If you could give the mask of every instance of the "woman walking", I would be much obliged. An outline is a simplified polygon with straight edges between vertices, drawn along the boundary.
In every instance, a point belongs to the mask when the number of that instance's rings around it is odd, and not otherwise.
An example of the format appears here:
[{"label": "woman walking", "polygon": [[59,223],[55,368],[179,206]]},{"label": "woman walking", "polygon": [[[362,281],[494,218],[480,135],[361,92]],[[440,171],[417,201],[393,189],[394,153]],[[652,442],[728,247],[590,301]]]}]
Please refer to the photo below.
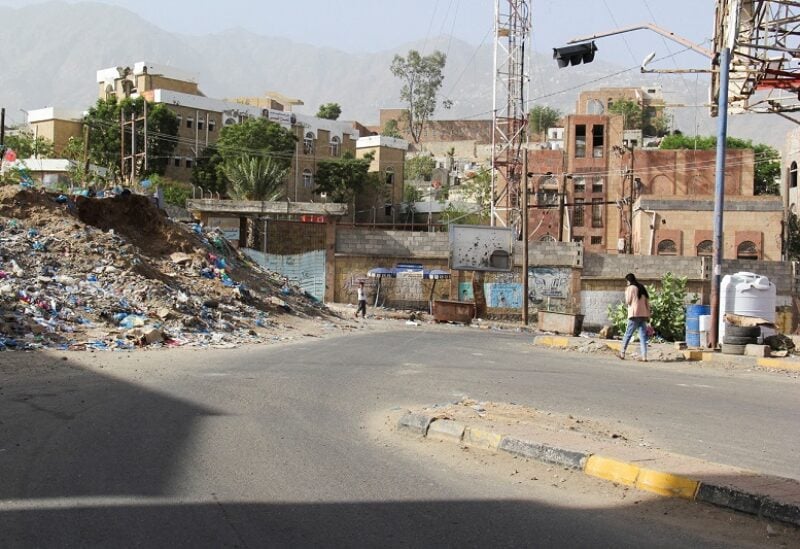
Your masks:
[{"label": "woman walking", "polygon": [[625,301],[627,306],[628,316],[627,328],[623,338],[619,358],[624,360],[627,347],[633,335],[634,332],[638,327],[641,350],[640,361],[647,361],[647,323],[650,317],[649,295],[646,289],[636,278],[634,274],[630,273],[625,276],[627,284],[625,292]]}]

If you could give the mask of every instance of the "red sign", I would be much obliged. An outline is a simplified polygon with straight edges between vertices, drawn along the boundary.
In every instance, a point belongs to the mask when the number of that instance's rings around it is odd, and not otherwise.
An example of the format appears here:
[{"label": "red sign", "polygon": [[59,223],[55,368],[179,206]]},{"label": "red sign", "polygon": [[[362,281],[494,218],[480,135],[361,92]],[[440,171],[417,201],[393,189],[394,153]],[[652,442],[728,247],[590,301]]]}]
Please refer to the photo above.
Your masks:
[{"label": "red sign", "polygon": [[325,223],[326,219],[324,215],[318,215],[304,214],[300,216],[300,221],[306,223]]}]

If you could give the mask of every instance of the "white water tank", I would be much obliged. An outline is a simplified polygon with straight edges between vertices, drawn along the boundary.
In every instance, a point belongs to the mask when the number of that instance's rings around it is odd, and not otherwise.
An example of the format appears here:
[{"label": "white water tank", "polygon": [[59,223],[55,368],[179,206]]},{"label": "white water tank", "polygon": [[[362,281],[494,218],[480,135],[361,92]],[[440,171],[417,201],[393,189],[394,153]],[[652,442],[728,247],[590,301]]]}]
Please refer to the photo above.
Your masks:
[{"label": "white water tank", "polygon": [[731,275],[726,275],[722,278],[720,289],[719,336],[720,342],[725,333],[724,314],[729,313],[762,318],[771,322],[775,322],[776,294],[776,286],[767,277],[747,272],[741,272]]}]

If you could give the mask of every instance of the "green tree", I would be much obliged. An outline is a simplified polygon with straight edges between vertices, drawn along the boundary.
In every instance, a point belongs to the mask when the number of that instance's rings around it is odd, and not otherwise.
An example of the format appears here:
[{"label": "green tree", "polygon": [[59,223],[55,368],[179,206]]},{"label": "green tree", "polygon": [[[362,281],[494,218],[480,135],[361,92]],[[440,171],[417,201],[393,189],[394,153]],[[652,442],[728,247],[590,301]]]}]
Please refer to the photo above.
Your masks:
[{"label": "green tree", "polygon": [[14,150],[18,159],[24,159],[36,157],[41,158],[52,158],[54,154],[54,147],[52,141],[40,136],[35,136],[31,130],[26,128],[18,130],[14,133],[10,133],[5,137],[4,144],[6,148]]},{"label": "green tree", "polygon": [[226,182],[221,166],[223,161],[221,156],[215,147],[208,147],[202,151],[192,168],[191,180],[192,184],[206,191],[217,193],[224,194],[226,190]]},{"label": "green tree", "polygon": [[479,218],[479,224],[489,219],[490,214],[491,196],[491,170],[482,167],[478,172],[467,178],[462,183],[462,192],[466,198],[476,203],[480,208],[477,214]]},{"label": "green tree", "polygon": [[289,167],[283,167],[273,159],[256,156],[238,156],[227,160],[222,165],[222,169],[229,183],[227,191],[232,198],[240,200],[275,201],[285,194],[284,181],[289,171]]},{"label": "green tree", "polygon": [[385,123],[381,133],[382,136],[396,138],[402,138],[402,135],[399,129],[398,121],[394,119],[390,119]]},{"label": "green tree", "polygon": [[436,166],[436,161],[431,155],[423,154],[407,158],[404,165],[404,172],[406,180],[430,180],[433,172]]},{"label": "green tree", "polygon": [[530,129],[533,134],[545,134],[548,129],[555,126],[562,117],[562,113],[557,109],[548,106],[540,105],[536,105],[529,111],[529,125]]},{"label": "green tree", "polygon": [[[121,146],[120,115],[129,121],[131,117],[143,117],[145,100],[141,97],[132,99],[126,98],[118,102],[114,96],[106,100],[100,99],[90,108],[83,121],[89,128],[89,159],[91,163],[106,168],[114,179],[120,177],[120,150]],[[163,174],[177,144],[178,122],[176,115],[165,105],[148,103],[147,110],[148,139],[147,144],[147,171],[141,162],[136,172],[145,177],[152,174]],[[136,129],[136,150],[140,151],[144,150],[144,124],[138,123]],[[126,155],[130,145],[130,134],[125,137]],[[128,125],[126,133],[131,131]]]},{"label": "green tree", "polygon": [[[727,147],[731,149],[752,149],[754,153],[754,195],[777,195],[781,192],[779,188],[780,166],[780,155],[778,151],[769,145],[757,143],[748,140],[732,137],[727,137],[726,142]],[[660,149],[686,149],[707,150],[716,148],[716,136],[688,136],[680,134],[673,134],[663,138],[660,145]]]},{"label": "green tree", "polygon": [[328,103],[320,105],[316,117],[331,120],[337,120],[341,114],[341,106],[337,103]]},{"label": "green tree", "polygon": [[325,192],[333,202],[346,203],[352,203],[356,196],[365,190],[373,179],[369,177],[369,168],[374,155],[369,153],[362,158],[356,159],[350,151],[346,151],[341,158],[319,161],[315,178],[317,193]]},{"label": "green tree", "polygon": [[446,62],[446,55],[438,50],[427,56],[422,56],[415,50],[410,50],[405,58],[399,55],[394,56],[390,69],[393,75],[404,82],[399,97],[407,104],[408,122],[409,131],[414,143],[419,144],[423,129],[427,121],[435,111],[437,95],[444,78],[443,72]]},{"label": "green tree", "polygon": [[233,160],[243,157],[258,156],[271,159],[272,164],[282,169],[289,168],[294,154],[297,140],[296,136],[289,130],[264,118],[249,118],[242,123],[223,127],[214,149],[203,152],[208,154],[193,173],[192,179],[202,188],[224,194],[228,191],[229,180],[225,171],[225,165],[230,165]]},{"label": "green tree", "polygon": [[622,115],[623,117],[624,129],[643,129],[643,114],[642,107],[634,101],[622,99],[614,102],[608,109],[609,114]]}]

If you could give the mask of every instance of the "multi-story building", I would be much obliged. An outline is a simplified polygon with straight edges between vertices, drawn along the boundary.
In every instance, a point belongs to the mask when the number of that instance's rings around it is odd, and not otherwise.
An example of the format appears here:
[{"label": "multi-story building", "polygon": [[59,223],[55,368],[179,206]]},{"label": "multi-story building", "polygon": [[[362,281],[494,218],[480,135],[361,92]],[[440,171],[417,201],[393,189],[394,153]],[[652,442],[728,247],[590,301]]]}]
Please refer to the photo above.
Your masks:
[{"label": "multi-story building", "polygon": [[60,109],[50,107],[41,109],[32,110],[27,113],[27,122],[36,137],[42,137],[53,143],[54,152],[58,156],[62,154],[72,136],[80,136],[82,131],[83,111]]},{"label": "multi-story building", "polygon": [[661,121],[664,128],[666,119],[665,103],[662,90],[660,85],[643,87],[604,88],[581,92],[576,107],[576,114],[601,115],[608,115],[613,104],[620,101],[629,101],[638,105],[642,110],[643,127],[636,130],[628,130],[632,132],[625,137],[628,145],[635,147],[643,145],[643,137],[653,136],[657,133],[656,128]]},{"label": "multi-story building", "polygon": [[[591,115],[571,115],[565,118],[564,150],[532,150],[528,152],[532,203],[529,213],[529,240],[556,240],[582,242],[587,251],[607,253],[632,253],[642,255],[709,255],[712,235],[716,151],[643,149],[625,143],[621,116]],[[724,258],[753,258],[775,260],[780,259],[782,207],[780,198],[772,196],[754,196],[754,152],[747,149],[729,149],[726,154],[724,230]]]},{"label": "multi-story building", "polygon": [[367,214],[359,217],[378,223],[397,223],[400,219],[399,207],[403,200],[405,173],[404,174],[405,155],[409,145],[405,140],[381,136],[367,136],[358,139],[356,157],[361,158],[372,152],[373,156],[369,172],[377,173],[379,188],[369,190],[357,199],[356,206],[361,212]]},{"label": "multi-story building", "polygon": [[314,176],[319,161],[337,158],[348,152],[355,156],[359,133],[352,122],[335,121],[294,113],[286,109],[303,102],[273,93],[261,98],[239,98],[234,101],[209,98],[201,92],[194,76],[172,68],[139,61],[132,69],[114,67],[98,71],[97,76],[101,98],[106,99],[112,96],[123,97],[138,94],[153,103],[166,105],[177,117],[179,122],[177,145],[166,171],[165,176],[181,181],[189,181],[194,164],[203,151],[216,142],[222,127],[240,123],[249,118],[264,117],[295,133],[297,143],[291,157],[291,168],[286,182],[288,199],[295,201],[321,200],[315,192]]}]

